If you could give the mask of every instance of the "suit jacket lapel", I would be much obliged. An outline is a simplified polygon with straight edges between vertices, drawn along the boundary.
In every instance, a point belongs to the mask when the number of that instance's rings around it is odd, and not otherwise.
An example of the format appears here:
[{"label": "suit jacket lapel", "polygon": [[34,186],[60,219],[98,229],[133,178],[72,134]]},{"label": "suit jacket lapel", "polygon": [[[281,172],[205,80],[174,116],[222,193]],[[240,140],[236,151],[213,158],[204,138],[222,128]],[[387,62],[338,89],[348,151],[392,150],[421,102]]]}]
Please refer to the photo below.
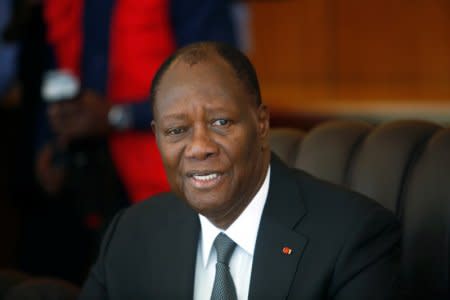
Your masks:
[{"label": "suit jacket lapel", "polygon": [[255,248],[249,294],[249,299],[285,299],[288,295],[290,286],[295,275],[300,260],[307,243],[307,238],[293,230],[300,220],[306,213],[303,203],[299,201],[300,197],[298,188],[296,183],[292,177],[288,175],[290,171],[282,164],[278,158],[274,157],[271,162],[271,179],[268,197],[262,216]]}]

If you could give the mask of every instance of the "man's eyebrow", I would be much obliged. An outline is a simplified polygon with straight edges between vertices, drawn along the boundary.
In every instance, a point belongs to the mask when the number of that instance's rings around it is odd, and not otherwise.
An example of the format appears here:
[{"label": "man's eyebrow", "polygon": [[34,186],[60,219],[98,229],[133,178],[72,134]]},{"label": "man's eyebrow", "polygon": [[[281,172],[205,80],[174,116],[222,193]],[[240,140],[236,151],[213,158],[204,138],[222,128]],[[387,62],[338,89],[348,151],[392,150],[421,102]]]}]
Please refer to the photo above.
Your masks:
[{"label": "man's eyebrow", "polygon": [[207,112],[209,114],[218,114],[233,115],[238,114],[240,113],[240,109],[233,108],[221,106],[222,107],[216,107],[208,109]]},{"label": "man's eyebrow", "polygon": [[183,113],[173,113],[169,114],[163,115],[161,117],[162,120],[182,120],[186,119],[186,115]]}]

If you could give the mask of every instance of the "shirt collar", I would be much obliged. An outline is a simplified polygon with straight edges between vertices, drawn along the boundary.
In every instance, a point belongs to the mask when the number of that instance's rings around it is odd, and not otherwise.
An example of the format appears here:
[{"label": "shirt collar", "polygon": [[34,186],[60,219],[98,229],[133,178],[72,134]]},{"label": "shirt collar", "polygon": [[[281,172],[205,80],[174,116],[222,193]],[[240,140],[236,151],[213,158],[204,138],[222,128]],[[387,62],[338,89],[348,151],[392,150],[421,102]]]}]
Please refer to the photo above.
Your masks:
[{"label": "shirt collar", "polygon": [[224,231],[214,225],[204,216],[199,214],[199,216],[201,227],[201,236],[200,240],[203,260],[203,265],[206,267],[215,238],[222,231],[240,247],[249,254],[253,256],[261,217],[268,193],[270,178],[270,166],[269,166],[263,183],[258,191],[252,200],[237,219]]}]

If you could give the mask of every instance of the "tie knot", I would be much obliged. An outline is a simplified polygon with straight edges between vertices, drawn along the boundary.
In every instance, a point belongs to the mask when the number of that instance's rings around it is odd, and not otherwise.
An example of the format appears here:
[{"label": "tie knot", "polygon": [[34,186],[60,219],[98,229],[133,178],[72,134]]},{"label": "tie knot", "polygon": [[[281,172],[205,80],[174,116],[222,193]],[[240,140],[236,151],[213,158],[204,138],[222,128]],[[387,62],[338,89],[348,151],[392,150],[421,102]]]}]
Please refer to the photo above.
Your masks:
[{"label": "tie knot", "polygon": [[216,238],[214,242],[214,246],[216,250],[217,254],[217,261],[224,264],[228,265],[232,252],[233,252],[236,245],[231,239],[221,232]]}]

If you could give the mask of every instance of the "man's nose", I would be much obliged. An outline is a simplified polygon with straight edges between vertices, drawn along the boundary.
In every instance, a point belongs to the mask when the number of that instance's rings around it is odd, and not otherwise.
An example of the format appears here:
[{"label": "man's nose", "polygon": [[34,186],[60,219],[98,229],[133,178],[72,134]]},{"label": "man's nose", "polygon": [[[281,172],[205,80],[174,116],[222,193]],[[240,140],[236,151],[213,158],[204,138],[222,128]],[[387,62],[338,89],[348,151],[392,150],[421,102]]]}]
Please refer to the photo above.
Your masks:
[{"label": "man's nose", "polygon": [[218,147],[207,127],[208,126],[197,126],[199,127],[194,127],[192,133],[191,138],[188,145],[187,145],[185,154],[187,158],[191,158],[199,160],[203,160],[213,156],[218,153]]}]

